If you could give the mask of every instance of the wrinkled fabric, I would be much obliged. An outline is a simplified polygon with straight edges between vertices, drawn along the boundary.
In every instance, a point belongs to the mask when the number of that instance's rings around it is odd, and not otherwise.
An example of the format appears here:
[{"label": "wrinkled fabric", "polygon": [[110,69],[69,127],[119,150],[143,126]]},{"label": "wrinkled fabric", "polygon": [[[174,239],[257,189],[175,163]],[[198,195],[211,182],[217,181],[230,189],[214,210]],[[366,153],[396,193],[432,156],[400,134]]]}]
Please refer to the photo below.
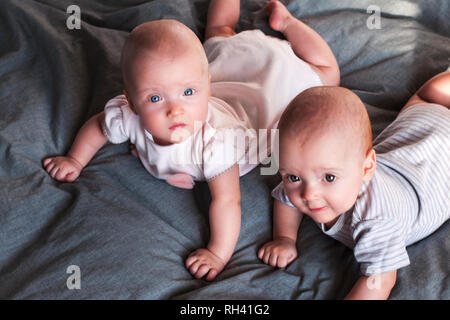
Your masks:
[{"label": "wrinkled fabric", "polygon": [[[68,0],[2,0],[0,6],[0,299],[337,299],[345,296],[359,276],[359,267],[348,248],[323,234],[310,219],[305,218],[299,231],[298,243],[299,257],[285,269],[275,269],[262,263],[256,256],[258,250],[272,235],[272,200],[269,193],[280,181],[279,176],[260,175],[260,166],[241,178],[242,208],[242,226],[235,253],[222,273],[211,283],[193,278],[184,266],[184,261],[191,251],[207,244],[209,235],[208,218],[209,193],[206,183],[197,183],[193,190],[178,189],[152,177],[129,151],[129,144],[106,144],[96,155],[74,183],[61,183],[52,179],[42,167],[42,160],[48,156],[66,154],[78,131],[88,118],[102,110],[107,100],[123,92],[119,66],[120,48],[131,29],[144,22],[162,18],[176,19],[186,24],[203,40],[208,1],[168,0],[141,1],[135,0],[77,1],[81,14],[81,29],[69,29],[67,8],[74,3]],[[352,0],[332,1],[286,1],[291,12],[317,31],[328,42],[340,65],[343,85],[358,94],[366,104],[376,135],[391,122],[407,99],[431,76],[448,68],[450,41],[449,1],[445,0],[425,1]],[[411,265],[398,271],[397,283],[391,294],[392,299],[450,299],[449,256],[450,248],[449,225],[448,221],[431,236],[408,248]],[[256,28],[281,38],[279,33],[270,30],[264,10],[265,0],[242,0],[238,31]],[[381,10],[381,29],[368,29],[368,5],[378,5]],[[69,289],[67,282],[73,265],[79,266],[81,289]]]}]

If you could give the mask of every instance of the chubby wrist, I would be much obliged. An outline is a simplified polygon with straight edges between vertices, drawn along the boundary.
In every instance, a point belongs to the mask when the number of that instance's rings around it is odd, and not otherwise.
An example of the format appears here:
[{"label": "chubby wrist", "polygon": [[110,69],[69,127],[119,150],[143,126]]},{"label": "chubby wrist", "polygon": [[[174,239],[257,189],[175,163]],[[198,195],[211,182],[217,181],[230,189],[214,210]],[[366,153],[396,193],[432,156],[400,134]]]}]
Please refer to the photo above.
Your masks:
[{"label": "chubby wrist", "polygon": [[215,244],[211,242],[205,247],[211,252],[211,253],[225,265],[230,258],[231,258],[232,252],[230,254],[229,249],[230,248],[221,248],[220,244]]},{"label": "chubby wrist", "polygon": [[70,151],[67,155],[68,158],[78,167],[80,171],[84,168],[84,165],[78,160],[77,159],[77,158],[70,154]]},{"label": "chubby wrist", "polygon": [[291,243],[296,244],[297,239],[295,238],[297,237],[294,237],[286,235],[276,235],[275,237],[274,235],[274,240],[284,241],[289,242],[293,242]]}]

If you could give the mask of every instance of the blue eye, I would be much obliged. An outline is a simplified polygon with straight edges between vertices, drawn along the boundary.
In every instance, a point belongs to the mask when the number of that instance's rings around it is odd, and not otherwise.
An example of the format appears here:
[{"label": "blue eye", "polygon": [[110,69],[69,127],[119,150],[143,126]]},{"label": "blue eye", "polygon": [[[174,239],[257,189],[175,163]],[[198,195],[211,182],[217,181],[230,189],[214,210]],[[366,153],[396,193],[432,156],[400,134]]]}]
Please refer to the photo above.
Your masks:
[{"label": "blue eye", "polygon": [[195,90],[194,92],[194,89],[189,89],[191,88],[187,89],[184,91],[184,95],[186,96],[190,96],[194,94]]},{"label": "blue eye", "polygon": [[300,178],[294,175],[288,175],[288,180],[291,182],[296,182],[300,181]]},{"label": "blue eye", "polygon": [[160,96],[156,95],[154,95],[150,97],[149,101],[153,103],[159,102],[161,100]]},{"label": "blue eye", "polygon": [[330,174],[326,174],[324,178],[326,182],[329,182],[330,183],[335,181],[336,180],[336,176]]}]

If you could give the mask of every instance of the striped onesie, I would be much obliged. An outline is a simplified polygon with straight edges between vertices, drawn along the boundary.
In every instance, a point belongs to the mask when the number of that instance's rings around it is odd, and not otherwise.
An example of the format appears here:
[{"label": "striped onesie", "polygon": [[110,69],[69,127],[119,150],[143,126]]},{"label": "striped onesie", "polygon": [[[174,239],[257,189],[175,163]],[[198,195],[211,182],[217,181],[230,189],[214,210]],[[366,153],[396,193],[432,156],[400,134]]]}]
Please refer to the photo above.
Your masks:
[{"label": "striped onesie", "polygon": [[[333,226],[327,231],[324,224],[318,224],[322,231],[352,249],[364,275],[373,275],[396,270],[410,264],[406,247],[428,236],[450,218],[450,110],[440,105],[424,103],[411,106],[399,115],[374,141],[374,146],[377,156],[377,166],[372,180],[364,184],[352,209],[341,215]],[[272,192],[273,196],[288,206],[294,207],[288,198],[282,182]]]}]

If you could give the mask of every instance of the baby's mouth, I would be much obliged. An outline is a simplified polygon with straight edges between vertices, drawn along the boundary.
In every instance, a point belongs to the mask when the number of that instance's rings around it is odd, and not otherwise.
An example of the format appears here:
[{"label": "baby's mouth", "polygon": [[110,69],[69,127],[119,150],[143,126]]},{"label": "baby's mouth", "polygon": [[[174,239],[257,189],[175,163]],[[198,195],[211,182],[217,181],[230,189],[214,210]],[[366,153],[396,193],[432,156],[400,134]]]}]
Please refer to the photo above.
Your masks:
[{"label": "baby's mouth", "polygon": [[169,127],[170,130],[175,130],[181,128],[183,128],[187,125],[183,123],[176,123]]},{"label": "baby's mouth", "polygon": [[322,207],[309,208],[309,209],[311,212],[316,213],[320,212],[326,209],[327,208],[326,206],[322,206]]}]

